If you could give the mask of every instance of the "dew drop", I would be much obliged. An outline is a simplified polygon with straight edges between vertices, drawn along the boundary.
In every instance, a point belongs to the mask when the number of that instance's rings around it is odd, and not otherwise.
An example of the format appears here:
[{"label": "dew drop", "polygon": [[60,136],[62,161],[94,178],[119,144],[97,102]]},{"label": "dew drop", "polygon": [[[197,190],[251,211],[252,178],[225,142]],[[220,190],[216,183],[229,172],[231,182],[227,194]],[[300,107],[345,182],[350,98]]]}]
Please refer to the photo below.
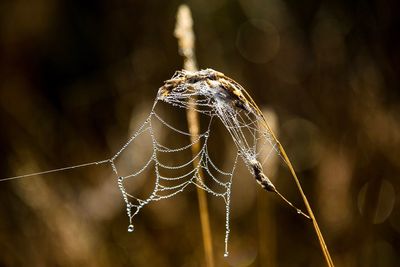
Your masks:
[{"label": "dew drop", "polygon": [[207,138],[209,137],[209,132],[205,132],[204,137]]},{"label": "dew drop", "polygon": [[227,252],[225,252],[224,255],[225,258],[228,257],[229,253]]},{"label": "dew drop", "polygon": [[128,232],[133,232],[134,231],[134,227],[131,223],[128,227]]},{"label": "dew drop", "polygon": [[300,209],[297,209],[297,213],[300,214],[302,213]]}]

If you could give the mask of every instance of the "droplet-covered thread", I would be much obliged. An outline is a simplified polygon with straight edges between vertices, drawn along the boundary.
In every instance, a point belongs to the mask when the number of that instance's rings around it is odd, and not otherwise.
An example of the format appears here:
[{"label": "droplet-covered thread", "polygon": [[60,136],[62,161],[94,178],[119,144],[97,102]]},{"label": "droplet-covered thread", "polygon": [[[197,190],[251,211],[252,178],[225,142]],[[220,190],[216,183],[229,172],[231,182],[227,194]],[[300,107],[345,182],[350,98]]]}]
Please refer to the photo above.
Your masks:
[{"label": "droplet-covered thread", "polygon": [[[130,223],[128,227],[128,232],[134,232],[132,221],[142,208],[151,202],[170,198],[182,192],[190,185],[197,186],[213,196],[220,197],[224,200],[226,212],[225,223],[225,249],[224,256],[228,257],[228,245],[230,230],[229,224],[232,180],[239,156],[243,160],[253,175],[253,164],[262,151],[257,150],[261,141],[271,145],[269,155],[275,150],[275,145],[267,131],[259,126],[259,121],[263,118],[254,111],[249,103],[239,97],[241,87],[229,80],[218,81],[215,77],[219,73],[209,69],[197,72],[181,71],[177,73],[160,88],[152,109],[147,119],[132,136],[110,160],[113,170],[117,177],[118,186],[127,208],[127,213]],[[211,121],[217,118],[223,123],[235,144],[237,148],[236,159],[230,172],[223,171],[213,162],[208,152],[208,140],[211,130]],[[186,109],[191,108],[202,114],[209,116],[208,128],[201,134],[194,136],[169,124],[161,115],[156,112],[156,108],[159,101],[165,102],[175,107]],[[123,176],[118,176],[118,169],[114,162],[133,141],[141,134],[147,134],[151,137],[153,153],[150,159],[139,171]],[[133,196],[128,193],[124,185],[124,181],[135,178],[149,168],[152,162],[154,167],[155,183],[153,190],[147,198],[141,199]],[[155,136],[153,124],[156,121],[182,137],[194,140],[186,145],[176,148],[170,148],[162,144]],[[199,143],[201,148],[198,154],[188,161],[179,165],[173,166],[160,162],[159,153],[180,153]],[[198,164],[190,171],[185,174],[173,177],[166,177],[160,174],[160,169],[171,170],[182,169],[191,165],[196,159]],[[205,170],[209,179],[222,190],[215,191],[207,185],[199,175],[199,169]],[[195,96],[197,106],[190,105],[189,100]],[[172,186],[167,183],[169,180],[181,182]],[[231,83],[231,89],[227,89],[227,81]],[[211,169],[219,175],[214,175]]]}]

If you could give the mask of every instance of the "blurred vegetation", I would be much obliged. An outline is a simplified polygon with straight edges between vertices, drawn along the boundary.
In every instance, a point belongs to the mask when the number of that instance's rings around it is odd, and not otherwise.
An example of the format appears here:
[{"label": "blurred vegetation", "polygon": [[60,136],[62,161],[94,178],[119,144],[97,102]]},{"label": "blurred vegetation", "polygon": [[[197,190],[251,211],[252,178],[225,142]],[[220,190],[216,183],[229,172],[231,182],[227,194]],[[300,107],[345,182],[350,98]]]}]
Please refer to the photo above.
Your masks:
[{"label": "blurred vegetation", "polygon": [[[281,140],[294,163],[320,224],[336,266],[397,266],[400,261],[400,137],[399,74],[400,70],[399,35],[399,3],[395,1],[362,1],[218,0],[208,1],[187,1],[193,12],[198,62],[201,68],[211,67],[224,73],[241,83],[274,121]],[[115,153],[149,112],[159,86],[183,65],[173,33],[178,1],[92,1],[8,0],[0,2],[0,152],[0,178],[104,159]],[[204,260],[195,190],[187,191],[173,199],[151,205],[135,218],[135,232],[128,235],[125,208],[111,170],[107,165],[0,183],[0,266],[204,266]],[[223,259],[224,211],[222,204],[210,197],[210,213],[217,266],[325,266],[311,225],[271,195],[263,192],[245,169],[234,178],[231,218],[230,257]],[[287,171],[277,165],[273,181],[288,198],[301,205],[300,197]]]}]

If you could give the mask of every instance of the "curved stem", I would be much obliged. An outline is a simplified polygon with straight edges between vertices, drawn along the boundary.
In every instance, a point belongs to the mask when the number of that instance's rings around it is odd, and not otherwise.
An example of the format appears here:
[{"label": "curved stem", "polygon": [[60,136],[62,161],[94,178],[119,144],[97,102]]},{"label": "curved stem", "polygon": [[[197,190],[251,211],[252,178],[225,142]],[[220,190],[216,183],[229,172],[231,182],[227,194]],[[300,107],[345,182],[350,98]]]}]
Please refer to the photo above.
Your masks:
[{"label": "curved stem", "polygon": [[304,203],[311,219],[316,233],[322,250],[327,264],[330,267],[334,267],[334,265],[328,249],[315,217],[307,198],[302,189],[300,182],[294,169],[283,147],[280,143],[280,142],[276,140],[278,142],[279,150],[285,161],[294,179],[300,193],[302,197]]},{"label": "curved stem", "polygon": [[316,233],[322,251],[324,255],[325,260],[328,266],[329,267],[334,267],[334,265],[330,254],[322,234],[316,219],[310,205],[308,200],[302,188],[299,180],[291,162],[286,153],[283,147],[272,130],[263,114],[255,102],[247,91],[242,87],[241,88],[244,93],[249,100],[251,105],[262,117],[263,126],[267,129],[278,146],[279,151],[282,157],[289,169],[299,191],[308,212],[313,224],[314,229]]}]

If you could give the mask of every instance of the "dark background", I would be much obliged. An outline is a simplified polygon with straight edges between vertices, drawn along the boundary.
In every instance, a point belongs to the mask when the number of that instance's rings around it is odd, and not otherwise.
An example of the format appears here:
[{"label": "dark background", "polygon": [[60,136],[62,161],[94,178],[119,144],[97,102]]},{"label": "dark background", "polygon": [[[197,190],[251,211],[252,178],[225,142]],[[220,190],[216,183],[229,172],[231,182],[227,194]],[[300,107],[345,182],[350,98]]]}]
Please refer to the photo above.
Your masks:
[{"label": "dark background", "polygon": [[[198,63],[201,68],[212,67],[242,83],[274,123],[280,138],[294,164],[314,210],[336,266],[398,266],[400,251],[399,177],[400,173],[399,6],[398,1],[363,1],[221,0],[205,1],[188,1],[194,17]],[[6,0],[0,2],[0,177],[8,177],[108,158],[118,150],[150,110],[157,90],[182,64],[173,32],[178,1],[116,1]],[[189,190],[173,199],[149,205],[135,219],[135,232],[128,235],[125,207],[118,190],[116,180],[108,165],[88,168],[0,183],[0,266],[204,266],[204,261],[195,189]],[[248,172],[234,178],[231,225],[230,258],[223,259],[224,211],[219,201],[209,198],[215,258],[218,266],[324,266],[324,260],[311,225],[274,197],[263,192]],[[281,165],[276,172],[275,183],[286,196],[302,208],[301,199],[287,171]]]}]

